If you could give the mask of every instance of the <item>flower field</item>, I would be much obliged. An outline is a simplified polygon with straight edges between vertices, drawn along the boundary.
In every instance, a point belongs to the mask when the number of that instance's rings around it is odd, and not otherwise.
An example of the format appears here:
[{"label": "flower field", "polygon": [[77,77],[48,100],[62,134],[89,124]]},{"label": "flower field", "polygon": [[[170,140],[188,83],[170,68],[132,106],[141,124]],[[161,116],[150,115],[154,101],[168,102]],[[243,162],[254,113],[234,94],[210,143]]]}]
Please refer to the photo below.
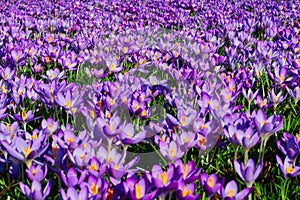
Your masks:
[{"label": "flower field", "polygon": [[188,200],[221,199],[300,199],[299,177],[300,173],[300,141],[298,134],[300,127],[300,14],[298,1],[222,0],[217,1],[205,0],[144,0],[38,1],[22,0],[1,2],[0,9],[1,22],[0,31],[0,199],[69,200],[102,199],[114,200],[121,199],[129,200],[176,199]]}]

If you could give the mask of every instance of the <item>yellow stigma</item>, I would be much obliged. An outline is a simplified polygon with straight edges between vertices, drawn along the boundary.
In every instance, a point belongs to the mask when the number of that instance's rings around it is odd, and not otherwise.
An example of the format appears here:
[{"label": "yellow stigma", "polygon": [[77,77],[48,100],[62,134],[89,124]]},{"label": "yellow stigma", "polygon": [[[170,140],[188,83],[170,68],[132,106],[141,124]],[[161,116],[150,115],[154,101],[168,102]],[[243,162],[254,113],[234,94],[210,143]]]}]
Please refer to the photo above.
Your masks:
[{"label": "yellow stigma", "polygon": [[170,157],[173,158],[176,156],[176,149],[172,148],[170,148],[169,153]]},{"label": "yellow stigma", "polygon": [[110,106],[111,106],[116,102],[112,99],[109,100]]},{"label": "yellow stigma", "polygon": [[48,39],[48,43],[51,43],[53,39],[54,38],[50,37]]},{"label": "yellow stigma", "polygon": [[183,115],[180,120],[180,124],[181,122],[182,126],[185,126],[186,125],[186,121],[187,117],[184,115]]},{"label": "yellow stigma", "polygon": [[112,157],[108,157],[107,162],[109,165],[111,163],[112,159]]},{"label": "yellow stigma", "polygon": [[286,173],[289,174],[293,173],[294,169],[292,166],[290,166],[286,168]]},{"label": "yellow stigma", "polygon": [[94,119],[95,118],[95,114],[94,110],[90,110],[89,112],[90,116]]},{"label": "yellow stigma", "polygon": [[266,124],[266,120],[263,120],[261,124],[261,126],[264,126]]},{"label": "yellow stigma", "polygon": [[188,172],[188,168],[189,170],[187,163],[185,166],[184,164],[183,176],[184,180],[186,177]]},{"label": "yellow stigma", "polygon": [[144,117],[146,116],[146,110],[143,110],[141,114],[143,118]]},{"label": "yellow stigma", "polygon": [[19,59],[19,57],[17,56],[15,56],[15,60],[18,61]]},{"label": "yellow stigma", "polygon": [[295,137],[297,142],[298,142],[298,140],[299,134],[297,132]]},{"label": "yellow stigma", "polygon": [[95,164],[94,164],[90,166],[90,170],[97,171],[98,169],[97,165]]},{"label": "yellow stigma", "polygon": [[33,140],[38,138],[38,135],[37,134],[33,134],[31,137],[32,141]]},{"label": "yellow stigma", "polygon": [[71,137],[67,139],[68,143],[74,142],[74,137]]},{"label": "yellow stigma", "polygon": [[200,144],[200,146],[204,146],[205,140],[204,138],[200,138],[199,142]]},{"label": "yellow stigma", "polygon": [[33,168],[32,173],[35,177],[36,174],[36,171],[38,170],[34,169]]},{"label": "yellow stigma", "polygon": [[264,100],[260,102],[260,108],[261,108],[265,105],[265,101]]},{"label": "yellow stigma", "polygon": [[68,67],[70,67],[71,63],[69,62],[67,62],[66,65]]},{"label": "yellow stigma", "polygon": [[66,108],[70,108],[71,104],[71,100],[69,98],[66,102],[65,106]]},{"label": "yellow stigma", "polygon": [[161,174],[162,179],[162,183],[166,186],[168,178],[167,172],[164,171],[162,175]]},{"label": "yellow stigma", "polygon": [[135,185],[135,195],[137,199],[141,199],[142,197],[142,186],[140,186],[136,184]]},{"label": "yellow stigma", "polygon": [[48,64],[50,61],[50,57],[48,56],[46,56],[45,59]]},{"label": "yellow stigma", "polygon": [[99,189],[97,185],[95,183],[91,183],[93,184],[90,186],[91,191],[93,195],[97,195],[98,193],[98,189]]},{"label": "yellow stigma", "polygon": [[234,190],[229,190],[227,194],[227,196],[231,198],[234,197],[235,193]]},{"label": "yellow stigma", "polygon": [[109,68],[111,72],[115,67],[114,63],[112,63]]},{"label": "yellow stigma", "polygon": [[51,131],[53,124],[51,123],[49,123],[47,127],[48,130]]},{"label": "yellow stigma", "polygon": [[4,85],[3,84],[1,88],[3,93],[7,93],[7,90],[6,90]]},{"label": "yellow stigma", "polygon": [[24,148],[22,149],[24,154],[25,158],[27,158],[31,151],[31,148],[29,144],[27,148]]},{"label": "yellow stigma", "polygon": [[137,104],[135,108],[136,112],[140,107],[139,104]]},{"label": "yellow stigma", "polygon": [[23,110],[21,116],[22,114],[22,120],[25,121],[27,117],[27,114],[25,110]]},{"label": "yellow stigma", "polygon": [[214,180],[211,176],[208,180],[208,185],[211,189],[214,185]]},{"label": "yellow stigma", "polygon": [[192,194],[193,193],[192,190],[191,190],[186,187],[184,187],[182,194],[183,197],[185,197]]},{"label": "yellow stigma", "polygon": [[113,127],[112,123],[110,123],[109,128],[110,131],[113,131]]}]

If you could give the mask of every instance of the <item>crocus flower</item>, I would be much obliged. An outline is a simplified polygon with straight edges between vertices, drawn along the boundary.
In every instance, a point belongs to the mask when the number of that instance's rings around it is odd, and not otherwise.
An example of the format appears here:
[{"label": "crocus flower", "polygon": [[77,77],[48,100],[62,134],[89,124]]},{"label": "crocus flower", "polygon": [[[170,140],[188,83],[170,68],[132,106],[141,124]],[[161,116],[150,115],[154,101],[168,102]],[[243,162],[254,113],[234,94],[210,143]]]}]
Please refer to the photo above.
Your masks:
[{"label": "crocus flower", "polygon": [[268,139],[272,134],[277,132],[282,128],[283,124],[283,119],[278,115],[273,115],[268,118],[264,111],[261,109],[260,108],[254,117],[254,123],[257,129],[261,134],[262,139]]},{"label": "crocus flower", "polygon": [[170,165],[167,171],[163,171],[161,167],[158,165],[154,165],[152,168],[152,180],[151,180],[154,186],[158,188],[165,188],[171,190],[171,189],[175,189],[177,185],[177,182],[173,181],[174,169],[173,165]]},{"label": "crocus flower", "polygon": [[33,180],[31,187],[30,189],[27,185],[26,185],[21,182],[20,183],[20,188],[23,194],[25,194],[28,199],[33,200],[39,199],[42,200],[46,199],[46,198],[49,194],[51,189],[52,183],[52,182],[50,179],[47,183],[43,191],[42,188],[42,187],[40,182],[36,180]]},{"label": "crocus flower", "polygon": [[43,165],[43,166],[39,164],[37,166],[31,165],[32,166],[28,169],[26,169],[26,173],[29,180],[31,181],[36,180],[36,181],[41,182],[46,177],[48,170],[47,165]]},{"label": "crocus flower", "polygon": [[278,147],[284,155],[288,156],[290,159],[295,160],[296,160],[300,153],[300,146],[299,135],[297,132],[296,136],[294,136],[286,132],[284,132],[283,135],[282,140],[279,140],[276,142]]},{"label": "crocus flower", "polygon": [[299,175],[300,173],[300,167],[296,165],[293,164],[293,160],[291,160],[287,155],[286,157],[283,164],[281,158],[277,155],[276,154],[276,159],[280,169],[284,176],[286,180],[292,177],[295,177]]},{"label": "crocus flower", "polygon": [[59,122],[56,122],[52,119],[54,118],[48,118],[47,120],[43,119],[42,121],[41,128],[45,130],[48,133],[52,133],[56,131],[59,125]]},{"label": "crocus flower", "polygon": [[220,190],[223,184],[224,180],[223,177],[219,182],[218,177],[216,174],[213,174],[208,176],[205,172],[201,174],[200,180],[200,184],[204,191],[207,195],[209,197],[213,196],[216,193]]},{"label": "crocus flower", "polygon": [[63,171],[60,171],[60,176],[63,183],[68,187],[75,187],[79,185],[83,182],[87,175],[87,171],[82,171],[80,172],[73,167],[69,169],[66,175],[65,174]]},{"label": "crocus flower", "polygon": [[62,200],[70,200],[77,199],[84,200],[88,200],[88,195],[89,191],[87,186],[85,185],[81,187],[79,193],[78,192],[74,187],[68,187],[67,192],[66,194],[64,190],[63,189],[62,187],[60,191],[60,192]]},{"label": "crocus flower", "polygon": [[185,183],[192,183],[196,180],[197,180],[201,170],[201,168],[196,168],[195,162],[192,160],[187,163],[188,164],[183,164],[182,160],[181,159],[177,159],[174,163],[174,165],[176,172],[175,174],[180,174],[180,176]]},{"label": "crocus flower", "polygon": [[177,191],[176,194],[177,199],[190,200],[194,200],[201,199],[201,194],[194,194],[196,189],[196,185],[193,183],[187,184],[187,186],[184,182],[180,182],[178,185]]},{"label": "crocus flower", "polygon": [[249,127],[249,128],[244,131],[246,132],[240,132],[236,134],[237,141],[238,141],[241,146],[242,146],[245,151],[249,151],[249,149],[256,145],[260,138],[260,136],[259,132],[255,131],[254,131],[252,127]]},{"label": "crocus flower", "polygon": [[225,190],[223,186],[220,190],[220,194],[223,199],[228,200],[240,200],[244,199],[251,193],[252,189],[250,188],[243,189],[242,191],[238,192],[238,188],[236,182],[233,180],[226,184]]},{"label": "crocus flower", "polygon": [[268,95],[269,98],[272,103],[272,105],[276,108],[278,104],[282,102],[286,97],[287,95],[286,96],[282,96],[282,91],[280,91],[276,96],[274,89],[274,87],[272,90]]},{"label": "crocus flower", "polygon": [[161,154],[169,160],[169,161],[173,161],[179,158],[182,158],[185,153],[185,150],[184,145],[180,144],[177,140],[172,140],[170,143],[162,146],[160,146],[160,150]]},{"label": "crocus flower", "polygon": [[262,159],[257,167],[256,167],[253,159],[249,159],[245,167],[244,163],[238,164],[240,163],[236,160],[234,160],[234,166],[235,170],[240,177],[246,184],[248,188],[252,187],[253,184],[259,175],[262,169],[263,163]]},{"label": "crocus flower", "polygon": [[268,100],[266,99],[261,99],[263,98],[259,95],[257,95],[256,99],[254,101],[255,105],[259,108],[261,109],[269,107]]},{"label": "crocus flower", "polygon": [[31,165],[33,160],[38,157],[45,153],[47,150],[49,145],[50,144],[45,142],[46,136],[46,135],[41,136],[41,137],[27,141],[24,140],[20,137],[14,137],[12,140],[10,144],[5,140],[6,141],[1,141],[1,144],[10,155],[19,160],[25,162],[28,167],[28,169]]}]

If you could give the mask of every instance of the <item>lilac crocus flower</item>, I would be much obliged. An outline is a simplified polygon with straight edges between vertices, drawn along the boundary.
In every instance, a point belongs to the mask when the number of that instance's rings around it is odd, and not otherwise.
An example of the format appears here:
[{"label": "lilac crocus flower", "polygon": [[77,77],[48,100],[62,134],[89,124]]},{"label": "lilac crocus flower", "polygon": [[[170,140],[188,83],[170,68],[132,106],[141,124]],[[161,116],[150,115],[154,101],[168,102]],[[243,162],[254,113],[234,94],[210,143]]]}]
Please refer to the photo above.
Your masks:
[{"label": "lilac crocus flower", "polygon": [[161,154],[169,160],[169,161],[173,161],[179,158],[182,158],[185,153],[185,150],[184,145],[180,144],[177,140],[172,140],[170,143],[162,146],[160,146],[160,150]]},{"label": "lilac crocus flower", "polygon": [[178,185],[178,186],[176,194],[177,199],[190,200],[196,200],[201,199],[201,194],[194,194],[196,189],[196,185],[193,183],[187,184],[187,186],[184,182],[180,182]]},{"label": "lilac crocus flower", "polygon": [[283,118],[278,115],[273,115],[268,118],[264,111],[261,109],[260,108],[254,117],[254,123],[257,129],[261,134],[262,139],[266,139],[267,140],[272,134],[277,132],[282,128],[283,124]]},{"label": "lilac crocus flower", "polygon": [[293,164],[293,160],[291,160],[287,155],[283,163],[281,159],[278,155],[276,155],[276,159],[280,169],[284,176],[287,181],[289,178],[298,176],[300,173],[300,167],[296,165]]},{"label": "lilac crocus flower", "polygon": [[261,109],[269,107],[268,101],[265,97],[265,99],[261,99],[263,98],[259,95],[257,95],[256,99],[254,101],[255,105],[259,108]]},{"label": "lilac crocus flower", "polygon": [[246,132],[239,132],[239,134],[236,134],[237,141],[238,141],[241,146],[242,146],[245,151],[249,151],[250,149],[251,148],[257,144],[260,138],[260,136],[259,132],[255,131],[254,131],[252,127],[249,127],[249,128],[244,131]]},{"label": "lilac crocus flower", "polygon": [[227,184],[225,188],[223,186],[220,190],[220,194],[223,199],[230,200],[240,200],[244,199],[251,193],[252,189],[250,188],[243,189],[242,191],[238,192],[238,188],[236,182],[233,180],[228,183]]},{"label": "lilac crocus flower", "polygon": [[50,144],[45,142],[46,136],[47,135],[43,135],[43,136],[27,141],[24,140],[20,137],[14,137],[12,140],[10,144],[5,140],[6,141],[1,141],[1,144],[10,155],[19,160],[25,162],[28,167],[28,169],[31,165],[33,160],[38,157],[45,153],[47,150],[49,145]]},{"label": "lilac crocus flower", "polygon": [[74,187],[79,185],[83,182],[87,175],[87,171],[83,171],[79,172],[74,168],[73,167],[69,169],[66,175],[65,174],[63,171],[60,171],[60,176],[63,183],[68,187]]},{"label": "lilac crocus flower", "polygon": [[176,171],[175,174],[180,174],[180,176],[185,183],[192,183],[196,180],[198,179],[201,169],[202,168],[196,168],[195,162],[192,160],[190,160],[187,164],[183,164],[183,163],[181,159],[179,159],[174,162],[174,166]]},{"label": "lilac crocus flower", "polygon": [[262,169],[263,163],[263,161],[261,160],[257,167],[256,167],[253,159],[249,159],[245,167],[244,163],[238,164],[240,163],[236,160],[234,160],[234,166],[235,170],[240,177],[246,184],[248,188],[252,187],[253,184],[259,175]]},{"label": "lilac crocus flower", "polygon": [[60,192],[62,200],[70,200],[77,199],[84,200],[88,200],[88,195],[89,193],[88,186],[84,185],[80,188],[79,194],[78,192],[74,187],[70,187],[67,189],[67,193],[65,193],[65,191],[61,188]]},{"label": "lilac crocus flower", "polygon": [[142,131],[136,134],[133,132],[135,132],[134,127],[132,123],[128,123],[128,124],[124,126],[125,127],[121,129],[120,137],[122,144],[126,145],[139,143],[140,142],[146,137],[146,132],[144,131]]},{"label": "lilac crocus flower", "polygon": [[200,180],[200,184],[204,191],[207,195],[209,197],[213,196],[216,193],[220,190],[224,182],[224,181],[223,177],[220,182],[218,179],[218,176],[215,174],[213,174],[209,176],[205,172],[201,174]]},{"label": "lilac crocus flower", "polygon": [[48,133],[52,133],[56,131],[59,125],[59,122],[55,122],[53,118],[48,118],[47,120],[43,119],[42,121],[41,128],[47,132]]},{"label": "lilac crocus flower", "polygon": [[282,140],[279,140],[276,142],[279,149],[282,153],[290,158],[290,159],[295,160],[296,160],[300,153],[300,146],[299,135],[297,132],[296,136],[294,136],[286,132],[284,132],[283,135]]},{"label": "lilac crocus flower", "polygon": [[272,103],[272,105],[276,108],[278,104],[282,102],[287,96],[286,94],[286,96],[282,96],[282,91],[280,91],[276,96],[274,89],[274,87],[272,90],[268,95],[269,98]]},{"label": "lilac crocus flower", "polygon": [[48,170],[47,165],[36,165],[38,166],[30,165],[32,166],[28,169],[26,169],[26,173],[29,180],[31,181],[35,180],[39,182],[40,182],[46,177]]},{"label": "lilac crocus flower", "polygon": [[176,183],[173,179],[174,173],[174,166],[172,165],[170,165],[167,171],[163,171],[161,167],[158,165],[154,165],[152,168],[152,184],[157,188],[165,188],[171,190],[171,189],[175,189],[177,186],[177,181]]},{"label": "lilac crocus flower", "polygon": [[32,188],[30,188],[26,185],[21,182],[20,183],[20,188],[22,192],[28,199],[33,200],[39,199],[42,200],[46,199],[46,198],[49,194],[51,189],[52,183],[52,182],[50,179],[47,183],[44,189],[45,190],[42,190],[42,186],[40,182],[36,180],[33,180],[31,187]]}]

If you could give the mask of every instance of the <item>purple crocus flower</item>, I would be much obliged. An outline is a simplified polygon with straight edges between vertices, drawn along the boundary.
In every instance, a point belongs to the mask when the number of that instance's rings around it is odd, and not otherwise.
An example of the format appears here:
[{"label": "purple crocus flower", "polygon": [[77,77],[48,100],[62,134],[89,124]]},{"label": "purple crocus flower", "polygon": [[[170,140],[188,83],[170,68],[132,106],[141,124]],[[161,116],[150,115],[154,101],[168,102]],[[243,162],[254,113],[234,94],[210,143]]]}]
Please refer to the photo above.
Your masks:
[{"label": "purple crocus flower", "polygon": [[55,122],[53,118],[48,118],[47,120],[43,119],[42,121],[41,128],[47,132],[45,133],[52,133],[56,131],[59,125],[59,122]]},{"label": "purple crocus flower", "polygon": [[74,187],[70,187],[67,189],[67,193],[65,193],[65,191],[61,188],[60,192],[62,200],[70,200],[77,199],[84,200],[88,200],[88,196],[89,192],[88,187],[85,185],[83,185],[80,189],[79,194],[78,192]]},{"label": "purple crocus flower", "polygon": [[7,81],[7,80],[11,80],[15,75],[16,70],[14,68],[13,71],[10,67],[6,67],[3,71],[0,67],[0,75],[1,75],[3,79]]},{"label": "purple crocus flower", "polygon": [[254,117],[254,123],[257,129],[261,134],[262,139],[267,140],[272,134],[277,132],[282,128],[283,124],[283,119],[279,116],[273,115],[268,118],[264,111],[261,109],[260,108]]},{"label": "purple crocus flower", "polygon": [[46,152],[48,148],[49,144],[48,142],[47,144],[45,139],[48,137],[46,135],[42,135],[41,137],[30,139],[32,140],[26,141],[24,140],[20,137],[14,137],[11,142],[10,145],[6,140],[1,142],[2,145],[8,153],[15,158],[24,162],[25,162],[29,169],[30,165],[31,166],[33,159],[34,159],[40,156]]},{"label": "purple crocus flower", "polygon": [[256,167],[253,159],[249,159],[245,167],[244,163],[238,164],[240,163],[236,160],[234,160],[234,166],[235,170],[240,177],[246,184],[248,188],[252,187],[253,184],[259,175],[262,169],[263,163],[262,159],[257,167]]},{"label": "purple crocus flower", "polygon": [[134,127],[132,123],[128,123],[128,124],[124,126],[125,127],[121,129],[120,137],[122,144],[126,145],[139,143],[140,142],[146,137],[146,132],[144,131],[140,131],[139,133],[135,134],[134,131],[135,133]]},{"label": "purple crocus flower", "polygon": [[283,135],[282,140],[278,140],[277,143],[278,148],[280,149],[283,154],[287,156],[293,160],[296,160],[300,153],[300,146],[299,135],[297,132],[296,136],[294,136],[286,132],[284,132]]},{"label": "purple crocus flower", "polygon": [[[69,169],[66,175],[65,175],[63,171],[60,171],[60,176],[63,183],[68,187],[74,187],[81,184],[83,182],[87,175],[87,172],[85,171],[77,172],[79,171],[74,168],[73,167]],[[78,177],[79,175],[79,179]]]},{"label": "purple crocus flower", "polygon": [[240,200],[244,199],[251,193],[252,189],[250,188],[243,189],[242,191],[238,192],[238,188],[236,182],[233,180],[226,185],[225,190],[223,186],[220,190],[220,194],[223,199],[228,200]]},{"label": "purple crocus flower", "polygon": [[201,168],[196,168],[195,162],[192,160],[187,163],[188,164],[183,164],[182,160],[180,159],[179,159],[174,162],[174,165],[176,172],[175,174],[180,174],[180,176],[185,183],[192,183],[196,180],[197,180],[201,170]]},{"label": "purple crocus flower", "polygon": [[175,189],[177,186],[177,182],[174,182],[173,178],[174,174],[174,166],[172,165],[170,165],[167,171],[163,171],[161,167],[158,165],[154,165],[152,168],[152,180],[151,180],[153,185],[157,188],[165,188],[171,190],[171,189]]},{"label": "purple crocus flower", "polygon": [[215,174],[213,174],[209,176],[205,172],[201,174],[200,180],[200,184],[204,191],[207,195],[209,197],[213,196],[216,193],[220,190],[224,182],[224,181],[223,177],[220,182],[218,179],[218,176]]},{"label": "purple crocus flower", "polygon": [[245,132],[240,132],[236,134],[236,136],[238,143],[242,146],[245,151],[249,151],[250,149],[251,148],[257,144],[260,138],[260,135],[258,131],[254,131],[252,127],[250,127],[246,129]]},{"label": "purple crocus flower", "polygon": [[293,164],[293,160],[291,160],[287,155],[283,163],[281,159],[278,155],[276,155],[276,159],[280,169],[284,176],[286,180],[292,177],[295,177],[299,175],[300,173],[300,167],[296,165]]},{"label": "purple crocus flower", "polygon": [[31,165],[29,169],[26,169],[26,173],[29,180],[31,181],[35,180],[39,182],[40,182],[46,177],[48,170],[47,165],[43,165],[43,166],[39,164],[37,166]]},{"label": "purple crocus flower", "polygon": [[21,115],[17,114],[14,114],[13,117],[16,121],[19,121],[25,123],[29,122],[33,120],[34,120],[34,115],[32,110],[29,110],[27,113],[24,109],[21,113]]},{"label": "purple crocus flower", "polygon": [[21,182],[20,183],[20,188],[23,194],[25,194],[25,196],[31,200],[35,200],[38,199],[42,200],[46,199],[46,198],[50,193],[51,188],[52,184],[52,182],[50,179],[47,183],[43,191],[42,188],[42,187],[40,182],[36,180],[33,180],[31,187],[30,189],[27,185],[26,185]]},{"label": "purple crocus flower", "polygon": [[269,98],[272,103],[272,105],[276,108],[278,104],[282,102],[287,96],[286,94],[286,96],[282,96],[282,91],[281,91],[276,95],[274,91],[274,87],[272,90],[268,95]]},{"label": "purple crocus flower", "polygon": [[263,98],[259,95],[257,95],[256,99],[254,101],[255,105],[259,108],[261,109],[269,107],[268,100],[266,99],[261,99]]},{"label": "purple crocus flower", "polygon": [[143,178],[142,177],[139,181],[138,179],[133,177],[128,177],[123,184],[124,190],[128,195],[131,198],[129,199],[138,200],[142,199],[144,200],[148,200],[153,199],[157,191],[158,190],[155,190],[152,192],[149,191],[152,189],[151,184],[147,179]]},{"label": "purple crocus flower", "polygon": [[201,199],[201,194],[194,194],[196,189],[196,185],[193,183],[187,184],[187,185],[183,182],[182,181],[178,184],[178,188],[176,194],[177,199],[190,200],[196,200]]},{"label": "purple crocus flower", "polygon": [[161,146],[160,147],[160,151],[163,156],[166,157],[169,161],[173,161],[179,158],[182,158],[185,153],[185,150],[184,145],[179,144],[178,140],[172,140],[171,142],[165,145]]}]

